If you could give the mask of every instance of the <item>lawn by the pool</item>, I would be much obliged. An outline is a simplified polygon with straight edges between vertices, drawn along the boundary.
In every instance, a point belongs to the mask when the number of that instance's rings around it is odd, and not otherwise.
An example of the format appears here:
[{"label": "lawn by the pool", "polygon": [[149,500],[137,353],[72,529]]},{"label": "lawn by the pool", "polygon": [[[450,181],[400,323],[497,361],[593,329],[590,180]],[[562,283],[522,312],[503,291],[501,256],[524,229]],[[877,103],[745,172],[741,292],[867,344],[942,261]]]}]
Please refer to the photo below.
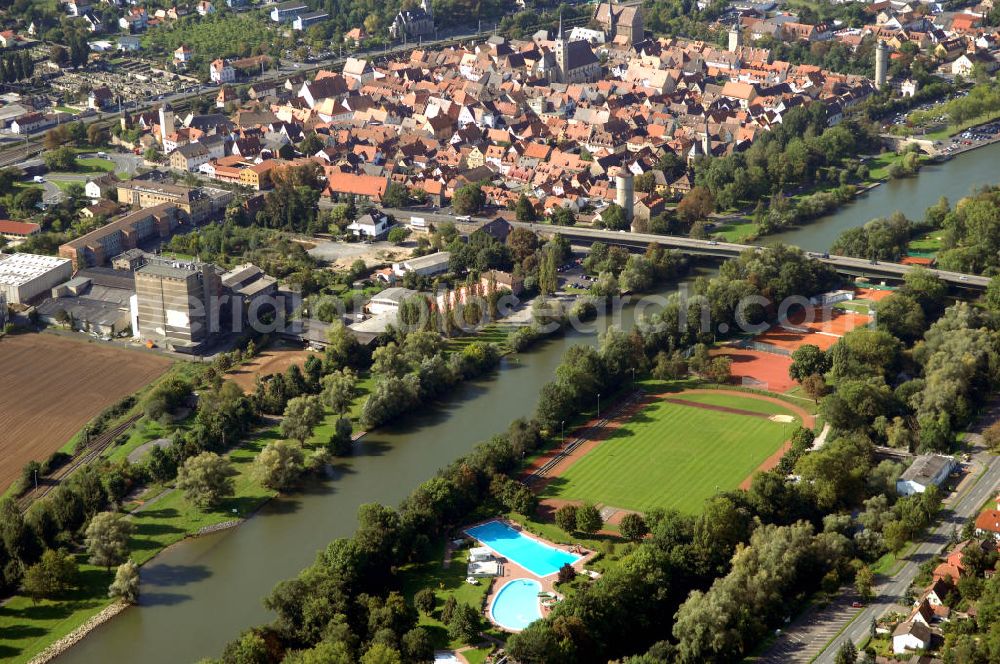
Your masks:
[{"label": "lawn by the pool", "polygon": [[[705,500],[719,491],[736,488],[791,435],[800,420],[790,423],[773,422],[762,417],[754,417],[656,400],[548,484],[542,497],[589,501],[619,508],[643,511],[653,508],[672,508],[688,513],[699,513]],[[680,393],[668,396],[695,402],[767,414],[794,414],[778,404],[749,398],[737,394]]]}]

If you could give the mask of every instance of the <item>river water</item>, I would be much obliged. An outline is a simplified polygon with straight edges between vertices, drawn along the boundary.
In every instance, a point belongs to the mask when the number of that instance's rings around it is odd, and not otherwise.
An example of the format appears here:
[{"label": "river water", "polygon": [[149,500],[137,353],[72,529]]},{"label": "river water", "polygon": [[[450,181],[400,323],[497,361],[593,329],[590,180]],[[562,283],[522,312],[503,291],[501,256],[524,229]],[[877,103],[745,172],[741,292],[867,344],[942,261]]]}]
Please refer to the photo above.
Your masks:
[{"label": "river water", "polygon": [[625,306],[618,316],[601,317],[589,330],[575,331],[544,341],[526,352],[504,359],[501,368],[493,376],[462,384],[440,403],[403,420],[398,426],[381,428],[361,440],[354,455],[338,466],[330,480],[318,482],[307,491],[276,499],[236,529],[184,541],[168,549],[141,568],[142,585],[139,604],[100,627],[58,659],[59,664],[74,663],[142,662],[146,664],[175,664],[219,655],[224,645],[248,627],[270,621],[274,616],[264,609],[261,599],[280,581],[292,577],[314,560],[315,554],[333,539],[354,533],[358,506],[372,501],[395,506],[418,485],[433,476],[437,470],[469,451],[480,441],[502,431],[518,416],[528,416],[534,411],[541,386],[554,378],[554,371],[570,344],[597,343],[598,334],[612,321],[627,329],[634,323],[635,308]]},{"label": "river water", "polygon": [[[395,505],[440,468],[473,448],[476,443],[504,430],[513,419],[533,413],[540,387],[551,378],[568,345],[581,342],[596,343],[596,333],[571,332],[504,361],[500,371],[490,377],[461,385],[448,398],[393,427],[382,428],[362,440],[354,456],[344,461],[329,480],[316,483],[310,490],[272,501],[250,520],[233,530],[185,541],[169,549],[143,567],[140,605],[114,618],[58,659],[59,663],[96,664],[131,662],[174,664],[219,655],[225,644],[249,627],[272,619],[260,602],[277,582],[292,577],[313,561],[316,552],[333,539],[354,533],[358,506],[369,501]],[[924,167],[917,177],[889,182],[873,190],[842,210],[810,224],[766,239],[798,245],[808,250],[825,251],[843,230],[897,210],[916,220],[943,194],[954,203],[974,187],[998,182],[995,167],[1000,159],[1000,143],[965,154],[942,165]],[[634,311],[626,307],[620,320],[623,327],[631,326]]]},{"label": "river water", "polygon": [[875,218],[887,216],[898,210],[911,220],[922,220],[926,209],[937,202],[940,196],[946,196],[953,206],[961,198],[971,193],[973,188],[1000,183],[1000,172],[997,167],[1000,162],[1000,142],[962,154],[949,161],[940,164],[924,166],[915,177],[892,180],[873,189],[836,212],[789,231],[761,238],[767,244],[779,242],[796,245],[811,251],[827,251],[841,232],[852,227],[861,225]]}]

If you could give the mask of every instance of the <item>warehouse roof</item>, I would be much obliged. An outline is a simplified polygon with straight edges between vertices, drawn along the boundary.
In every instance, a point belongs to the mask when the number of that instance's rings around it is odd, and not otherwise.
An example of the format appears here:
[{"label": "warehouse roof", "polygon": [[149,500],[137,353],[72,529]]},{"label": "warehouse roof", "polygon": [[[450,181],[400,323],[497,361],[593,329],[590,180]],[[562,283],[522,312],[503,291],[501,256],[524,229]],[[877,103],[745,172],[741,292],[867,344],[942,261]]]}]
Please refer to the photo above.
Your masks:
[{"label": "warehouse roof", "polygon": [[409,270],[416,270],[448,264],[450,260],[450,252],[444,251],[409,259],[403,262],[404,266]]},{"label": "warehouse roof", "polygon": [[938,477],[940,473],[946,469],[950,471],[954,465],[954,461],[952,458],[940,455],[923,455],[917,457],[909,468],[906,469],[901,476],[901,480],[908,481],[916,481],[925,485],[931,483]]},{"label": "warehouse roof", "polygon": [[50,256],[19,253],[15,254],[0,254],[0,283],[12,285],[22,285],[46,274],[52,270],[70,262],[69,259]]}]

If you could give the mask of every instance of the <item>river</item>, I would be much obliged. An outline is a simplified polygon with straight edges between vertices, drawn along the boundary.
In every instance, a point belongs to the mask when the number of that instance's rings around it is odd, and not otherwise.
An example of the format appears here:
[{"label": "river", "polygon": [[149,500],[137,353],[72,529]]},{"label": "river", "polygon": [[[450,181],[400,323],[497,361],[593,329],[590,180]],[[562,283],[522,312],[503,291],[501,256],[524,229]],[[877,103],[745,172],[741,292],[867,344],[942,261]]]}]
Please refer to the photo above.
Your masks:
[{"label": "river", "polygon": [[[382,428],[362,440],[355,454],[338,466],[332,479],[314,484],[309,490],[269,502],[258,514],[234,530],[184,541],[166,550],[141,569],[142,585],[140,603],[104,625],[58,659],[60,664],[104,664],[108,662],[142,662],[146,664],[189,662],[220,654],[224,645],[246,628],[272,620],[260,601],[277,582],[295,575],[314,560],[315,553],[334,538],[352,535],[356,527],[356,509],[367,501],[395,505],[440,468],[473,448],[476,443],[504,430],[513,419],[533,413],[540,387],[551,378],[568,345],[583,342],[596,343],[596,333],[571,332],[504,361],[494,376],[461,385],[441,403],[394,426]],[[1000,157],[1000,143],[959,156],[944,164],[924,167],[916,177],[885,183],[836,213],[767,240],[796,244],[808,250],[825,251],[844,229],[899,210],[915,220],[943,194],[954,203],[977,186],[996,183],[995,164]],[[632,324],[632,310],[626,308],[621,318],[624,328]]]},{"label": "river", "polygon": [[[589,331],[574,331],[543,342],[525,352],[504,359],[499,371],[484,379],[464,383],[440,403],[393,426],[382,427],[361,440],[354,455],[340,463],[329,480],[314,483],[309,490],[273,500],[238,528],[184,541],[169,548],[141,568],[140,602],[93,632],[57,660],[61,664],[73,663],[142,662],[146,664],[175,664],[221,654],[223,646],[247,628],[273,619],[261,602],[278,581],[292,577],[314,560],[315,553],[334,539],[354,533],[358,506],[372,501],[395,506],[419,484],[433,476],[437,470],[469,451],[479,442],[506,429],[513,419],[533,413],[541,386],[551,378],[566,349],[574,343],[597,343],[597,331],[604,329],[610,319],[602,316]],[[634,321],[634,307],[623,308],[619,324],[628,329]]]},{"label": "river", "polygon": [[848,205],[831,214],[785,232],[761,238],[767,244],[779,242],[796,245],[811,251],[827,251],[844,230],[861,225],[875,218],[887,216],[898,210],[911,220],[922,220],[926,209],[937,202],[941,196],[946,196],[953,205],[961,198],[971,193],[972,189],[986,185],[997,185],[1000,179],[995,166],[1000,160],[1000,142],[962,154],[946,162],[924,166],[915,177],[891,180],[871,190]]}]

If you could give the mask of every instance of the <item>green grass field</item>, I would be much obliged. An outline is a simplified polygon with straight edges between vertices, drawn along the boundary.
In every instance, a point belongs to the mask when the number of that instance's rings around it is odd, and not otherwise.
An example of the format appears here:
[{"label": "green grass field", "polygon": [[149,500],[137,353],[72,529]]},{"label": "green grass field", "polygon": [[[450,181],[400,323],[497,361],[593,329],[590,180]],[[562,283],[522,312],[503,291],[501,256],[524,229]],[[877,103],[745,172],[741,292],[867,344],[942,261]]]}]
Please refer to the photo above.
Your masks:
[{"label": "green grass field", "polygon": [[[787,439],[798,422],[785,424],[769,420],[660,401],[647,407],[548,485],[544,496],[573,500],[585,500],[626,509],[672,508],[691,513],[699,512],[704,501],[718,491],[736,488],[747,477]],[[780,405],[747,398],[737,394],[677,394],[685,400],[769,414],[792,414]]]},{"label": "green grass field", "polygon": [[943,231],[939,230],[934,230],[929,232],[911,240],[908,244],[908,254],[916,256],[924,256],[928,257],[936,255],[941,249],[943,237]]},{"label": "green grass field", "polygon": [[113,172],[115,169],[115,162],[109,159],[98,157],[92,157],[88,158],[78,158],[77,163],[81,171],[106,172]]},{"label": "green grass field", "polygon": [[714,236],[721,236],[725,241],[737,243],[746,242],[756,237],[758,233],[758,225],[751,220],[747,220],[742,222],[733,222],[724,224],[716,227],[710,234]]},{"label": "green grass field", "polygon": [[[428,562],[405,565],[400,571],[400,580],[403,594],[411,603],[415,593],[424,588],[433,589],[438,603],[431,615],[420,614],[419,624],[428,631],[437,649],[453,649],[461,647],[466,644],[449,637],[447,627],[440,619],[442,607],[450,595],[455,597],[457,603],[471,605],[478,610],[482,605],[489,586],[489,580],[483,580],[479,585],[472,585],[465,582],[468,559],[468,549],[454,551],[450,566],[446,569],[442,564],[444,549],[442,541]],[[484,659],[489,652],[489,648],[482,648],[480,653]]]}]

